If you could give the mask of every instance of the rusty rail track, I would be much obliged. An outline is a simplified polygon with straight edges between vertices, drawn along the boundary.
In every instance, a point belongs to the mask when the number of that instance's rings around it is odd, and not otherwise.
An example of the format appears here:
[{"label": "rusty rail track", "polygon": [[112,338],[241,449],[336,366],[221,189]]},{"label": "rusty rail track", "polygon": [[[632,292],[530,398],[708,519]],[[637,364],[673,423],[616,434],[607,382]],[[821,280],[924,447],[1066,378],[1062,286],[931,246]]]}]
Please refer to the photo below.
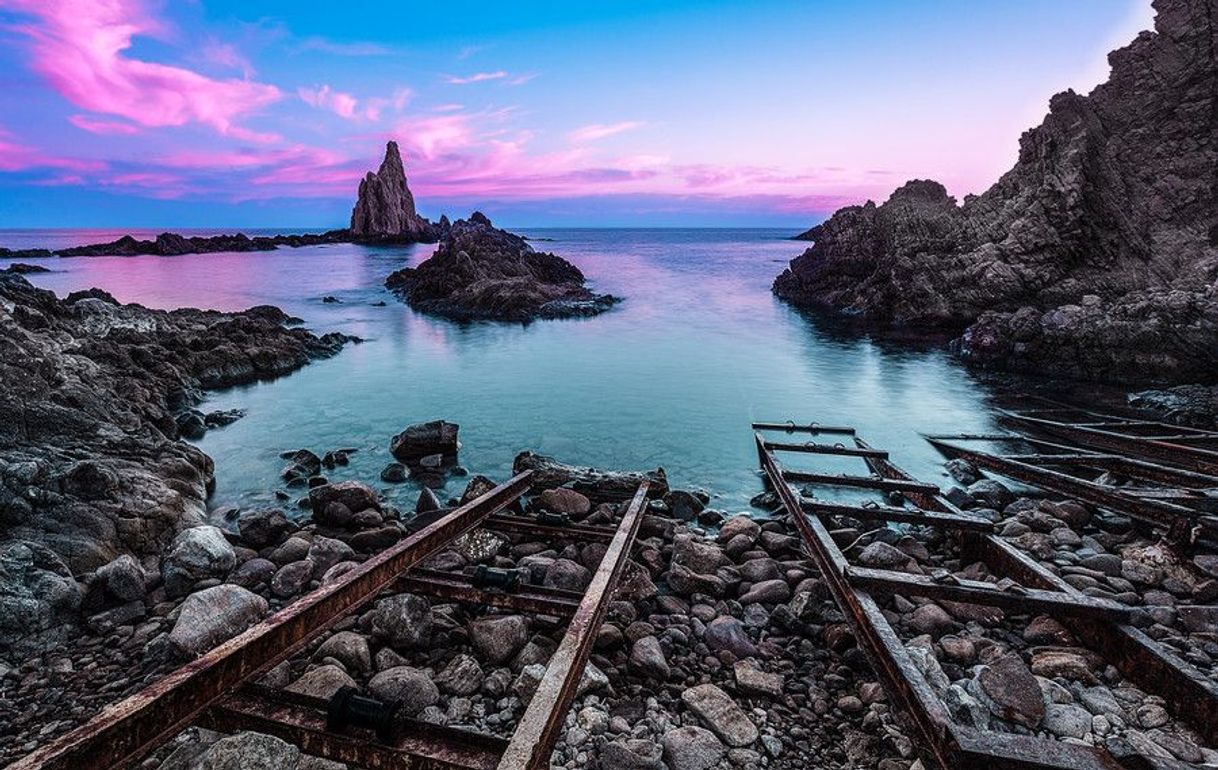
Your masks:
[{"label": "rusty rail track", "polygon": [[1110,414],[1077,407],[1044,398],[1026,396],[1021,399],[1026,406],[998,410],[1003,420],[1016,425],[1022,429],[1067,440],[1078,445],[1104,451],[1116,451],[1141,459],[1168,464],[1204,473],[1218,474],[1218,431],[1187,427],[1163,422]]},{"label": "rusty rail track", "polygon": [[[81,726],[8,766],[8,770],[98,770],[131,766],[192,723],[228,731],[253,729],[289,740],[309,754],[366,768],[502,770],[538,770],[546,766],[600,625],[634,543],[645,506],[648,483],[640,485],[616,528],[540,525],[525,517],[499,515],[530,489],[532,471],[526,471],[448,513],[329,584],[306,595],[255,626],[130,697],[107,708]],[[387,589],[406,590],[443,599],[569,618],[568,628],[512,740],[405,719],[390,738],[359,727],[331,730],[326,719],[329,702],[255,684],[256,679],[275,665],[298,654],[338,621],[370,602]],[[513,593],[475,587],[465,575],[412,569],[462,535],[480,526],[512,532],[602,540],[608,534],[609,546],[585,594],[525,585]]]},{"label": "rusty rail track", "polygon": [[[919,735],[915,741],[928,765],[943,770],[958,768],[1032,770],[1103,770],[1187,767],[1184,763],[1022,735],[979,730],[955,722],[880,609],[875,595],[922,596],[1002,608],[1015,613],[1047,613],[1068,618],[1082,642],[1109,660],[1128,678],[1148,691],[1164,696],[1177,717],[1194,725],[1203,735],[1218,735],[1218,686],[1168,648],[1128,624],[1128,607],[1085,595],[991,532],[992,528],[958,509],[937,492],[909,486],[901,493],[909,507],[801,502],[790,489],[791,473],[784,471],[774,452],[782,449],[755,432],[759,460],[768,487],[776,493],[826,582],[834,599],[894,704]],[[831,536],[826,522],[837,515],[939,527],[957,540],[964,555],[987,564],[993,573],[1019,582],[1010,591],[979,583],[852,566]],[[872,451],[840,455],[862,459],[875,478],[912,484],[916,480],[856,436],[853,449]],[[757,423],[754,430],[784,430],[784,423]],[[832,479],[820,483],[834,488]]]},{"label": "rusty rail track", "polygon": [[[1199,546],[1210,547],[1218,540],[1218,517],[1205,514],[1217,501],[1209,482],[1218,479],[1198,472],[1171,468],[1146,461],[1099,453],[1015,454],[993,454],[961,446],[961,440],[935,436],[924,436],[945,457],[965,459],[977,467],[1035,487],[1076,499],[1122,514],[1154,530],[1162,531],[1173,545],[1186,550]],[[1127,487],[1105,484],[1082,473],[1079,468],[1115,472],[1145,481],[1176,486]]]}]

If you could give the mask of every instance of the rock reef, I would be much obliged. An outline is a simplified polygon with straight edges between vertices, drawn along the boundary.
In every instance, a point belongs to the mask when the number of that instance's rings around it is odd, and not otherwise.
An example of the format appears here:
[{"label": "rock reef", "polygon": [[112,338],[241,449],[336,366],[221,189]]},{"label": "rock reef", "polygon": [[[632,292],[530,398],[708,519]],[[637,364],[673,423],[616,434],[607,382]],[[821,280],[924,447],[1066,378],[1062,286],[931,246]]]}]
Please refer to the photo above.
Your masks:
[{"label": "rock reef", "polygon": [[409,189],[398,145],[395,141],[388,141],[384,158],[377,172],[369,172],[360,183],[357,202],[351,215],[350,233],[355,239],[414,242],[435,240],[433,228],[429,222],[417,214],[413,195]]},{"label": "rock reef", "polygon": [[235,314],[191,309],[162,311],[118,303],[104,291],[76,292],[61,300],[16,275],[0,273],[0,502],[0,649],[14,642],[34,643],[42,633],[65,627],[57,613],[70,603],[63,594],[75,591],[74,574],[94,569],[125,553],[145,558],[163,553],[182,529],[202,522],[206,509],[205,500],[213,481],[213,461],[179,437],[204,430],[209,420],[195,409],[204,391],[286,374],[317,358],[335,355],[351,338],[334,332],[321,337],[287,324],[293,319],[266,305]]},{"label": "rock reef", "polygon": [[[138,239],[128,234],[114,241],[53,250],[47,249],[12,250],[0,247],[0,258],[33,258],[111,256],[176,256],[205,253],[270,251],[282,246],[293,247],[352,242],[351,234],[345,230],[332,230],[325,233],[250,237],[242,233],[211,236],[187,236],[166,232],[151,240]],[[27,269],[12,272],[41,272]]]},{"label": "rock reef", "polygon": [[386,279],[385,285],[415,309],[461,321],[490,320],[525,322],[533,320],[590,316],[604,312],[621,300],[610,295],[596,294],[586,287],[584,274],[575,266],[555,254],[535,251],[522,237],[493,226],[490,220],[478,211],[467,220],[459,220],[449,225],[441,221],[441,238],[436,253],[416,267],[396,271]]},{"label": "rock reef", "polygon": [[1110,54],[1111,77],[1086,97],[1069,91],[1053,96],[1045,122],[1022,135],[1018,163],[983,195],[967,197],[959,206],[936,181],[915,180],[898,189],[886,203],[846,207],[803,236],[815,242],[774,282],[774,294],[799,306],[841,314],[873,327],[946,331],[960,335],[953,347],[965,360],[983,365],[1078,378],[1125,381],[1212,379],[1218,366],[1218,187],[1218,120],[1218,7],[1205,0],[1156,0],[1156,31],[1142,33],[1129,45]]}]

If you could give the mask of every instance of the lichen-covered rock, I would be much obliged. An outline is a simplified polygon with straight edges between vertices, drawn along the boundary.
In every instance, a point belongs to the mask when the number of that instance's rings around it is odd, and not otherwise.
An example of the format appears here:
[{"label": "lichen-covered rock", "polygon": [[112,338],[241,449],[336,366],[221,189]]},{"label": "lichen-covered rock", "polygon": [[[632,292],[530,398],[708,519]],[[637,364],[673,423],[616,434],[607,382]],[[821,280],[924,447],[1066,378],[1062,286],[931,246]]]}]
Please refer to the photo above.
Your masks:
[{"label": "lichen-covered rock", "polygon": [[960,207],[937,182],[918,180],[899,188],[885,204],[845,207],[806,235],[815,242],[774,283],[774,293],[795,304],[845,314],[872,325],[963,332],[953,347],[967,360],[980,364],[1073,377],[1136,381],[1209,377],[1218,363],[1218,187],[1218,124],[1211,118],[1218,104],[1218,7],[1207,0],[1159,0],[1154,32],[1142,32],[1131,44],[1110,54],[1111,77],[1086,97],[1070,91],[1053,96],[1045,122],[1022,135],[1018,163],[984,194],[968,197]]},{"label": "lichen-covered rock", "polygon": [[494,226],[484,215],[476,212],[467,220],[457,220],[443,235],[436,253],[416,267],[399,270],[388,277],[384,284],[417,310],[459,320],[495,320],[523,322],[544,318],[562,318],[597,315],[611,308],[619,299],[609,295],[597,295],[585,286],[585,277],[577,267],[554,254],[535,251],[523,238]]}]

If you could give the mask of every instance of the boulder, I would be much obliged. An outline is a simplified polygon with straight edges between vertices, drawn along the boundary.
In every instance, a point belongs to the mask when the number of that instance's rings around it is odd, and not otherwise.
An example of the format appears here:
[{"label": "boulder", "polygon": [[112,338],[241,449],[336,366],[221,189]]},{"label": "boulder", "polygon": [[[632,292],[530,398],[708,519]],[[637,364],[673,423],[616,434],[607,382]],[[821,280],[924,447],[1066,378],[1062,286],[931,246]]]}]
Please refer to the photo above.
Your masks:
[{"label": "boulder", "polygon": [[1045,702],[1040,686],[1036,678],[1016,653],[1008,653],[980,670],[976,680],[981,690],[987,697],[991,712],[998,717],[1035,729],[1045,717]]},{"label": "boulder", "polygon": [[175,538],[168,554],[162,564],[162,572],[167,593],[171,596],[181,596],[187,593],[194,583],[201,580],[216,578],[223,579],[235,565],[236,554],[220,529],[209,524],[185,529]]},{"label": "boulder", "polygon": [[433,623],[433,615],[430,603],[425,598],[412,594],[398,594],[378,600],[371,614],[370,626],[373,634],[393,648],[402,649],[417,649],[427,647],[430,642]]},{"label": "boulder", "polygon": [[433,227],[416,212],[413,196],[409,189],[399,148],[395,141],[389,141],[381,164],[377,172],[368,172],[359,185],[357,201],[353,209],[350,222],[350,232],[358,239],[370,241],[409,242],[425,241],[434,239]]},{"label": "boulder", "polygon": [[440,698],[439,691],[436,686],[426,674],[418,669],[407,666],[399,666],[379,672],[369,682],[368,689],[372,695],[386,702],[400,704],[405,715],[413,716],[428,706],[436,704]]},{"label": "boulder", "polygon": [[313,658],[317,660],[323,660],[330,657],[338,661],[350,672],[356,672],[365,674],[371,671],[372,665],[371,653],[367,638],[360,634],[350,631],[341,631],[334,634],[324,641],[314,653]]},{"label": "boulder", "polygon": [[248,731],[221,738],[205,748],[189,766],[189,770],[299,770],[302,754],[296,746],[273,736]]},{"label": "boulder", "polygon": [[454,457],[458,454],[459,444],[458,437],[459,425],[442,420],[411,425],[392,438],[390,445],[390,451],[397,460],[408,465],[417,463],[424,457],[437,454],[448,457]]},{"label": "boulder", "polygon": [[481,687],[484,680],[484,674],[478,661],[470,655],[457,654],[435,678],[435,684],[443,691],[458,696],[467,696],[475,694]]},{"label": "boulder", "polygon": [[73,633],[84,593],[63,561],[49,548],[31,541],[13,541],[0,545],[0,648],[21,652],[37,653],[46,645],[63,641]]},{"label": "boulder", "polygon": [[124,554],[99,568],[94,578],[100,581],[108,595],[121,602],[131,602],[143,599],[146,591],[146,576],[142,567],[132,556]]},{"label": "boulder", "polygon": [[657,637],[648,635],[636,640],[632,647],[629,660],[632,670],[646,678],[658,681],[666,681],[670,675],[670,668]]},{"label": "boulder", "polygon": [[296,530],[296,526],[289,521],[281,509],[258,509],[245,512],[238,519],[238,527],[241,538],[252,548],[259,549],[269,546],[277,546]]},{"label": "boulder", "polygon": [[265,599],[242,587],[230,584],[222,584],[192,594],[182,603],[177,620],[168,637],[169,644],[181,657],[188,658],[196,657],[246,630],[261,620],[267,612],[267,603]]},{"label": "boulder", "polygon": [[560,487],[558,488],[545,490],[537,497],[537,504],[544,510],[576,517],[586,516],[591,510],[591,501],[584,495],[572,489]]},{"label": "boulder", "polygon": [[310,670],[286,687],[287,691],[325,700],[331,699],[337,692],[345,687],[355,687],[356,683],[341,667],[331,664],[325,664]]},{"label": "boulder", "polygon": [[495,664],[505,663],[523,648],[529,637],[529,629],[527,621],[522,616],[508,615],[484,617],[477,619],[470,623],[468,629],[471,644],[481,657]]},{"label": "boulder", "polygon": [[318,525],[344,527],[350,522],[342,517],[332,515],[329,506],[336,503],[353,514],[368,509],[380,511],[379,495],[372,488],[360,482],[351,480],[326,484],[310,489],[309,496],[314,520]]}]

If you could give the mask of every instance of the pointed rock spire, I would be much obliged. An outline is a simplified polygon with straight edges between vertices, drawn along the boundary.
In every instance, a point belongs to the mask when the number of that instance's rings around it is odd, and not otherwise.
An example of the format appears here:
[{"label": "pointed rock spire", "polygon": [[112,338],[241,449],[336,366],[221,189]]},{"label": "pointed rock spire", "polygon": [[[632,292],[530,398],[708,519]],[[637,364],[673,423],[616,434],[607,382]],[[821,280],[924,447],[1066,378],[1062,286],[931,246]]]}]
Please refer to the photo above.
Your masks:
[{"label": "pointed rock spire", "polygon": [[360,183],[357,202],[352,213],[350,229],[355,237],[370,239],[424,239],[429,233],[431,228],[428,222],[417,214],[413,197],[409,189],[398,145],[395,141],[388,141],[384,159],[377,173],[369,172]]}]

